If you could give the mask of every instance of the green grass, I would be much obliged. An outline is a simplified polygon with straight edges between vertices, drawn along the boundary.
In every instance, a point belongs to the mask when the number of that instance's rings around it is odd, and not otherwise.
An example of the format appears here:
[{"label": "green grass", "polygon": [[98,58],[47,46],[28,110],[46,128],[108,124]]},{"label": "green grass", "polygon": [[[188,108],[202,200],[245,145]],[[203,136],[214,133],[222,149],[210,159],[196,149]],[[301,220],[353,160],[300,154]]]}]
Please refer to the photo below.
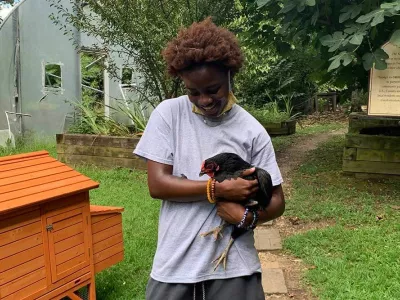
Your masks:
[{"label": "green grass", "polygon": [[158,216],[160,205],[160,201],[152,199],[148,193],[146,175],[144,172],[132,171],[126,169],[104,170],[91,167],[80,167],[76,169],[94,180],[100,182],[100,187],[90,193],[91,203],[100,205],[121,206],[125,208],[123,215],[123,227],[125,252],[123,262],[101,272],[96,278],[96,283],[97,299],[107,299],[111,300],[134,299],[141,300],[145,298],[145,289],[149,276],[153,258],[156,249]]},{"label": "green grass", "polygon": [[[344,141],[343,137],[336,137],[311,153],[306,161],[293,176],[293,191],[291,199],[287,200],[286,216],[296,216],[307,222],[326,222],[332,225],[323,229],[317,229],[289,237],[284,242],[285,249],[303,260],[307,264],[315,266],[305,273],[305,280],[312,288],[316,296],[321,299],[400,299],[400,222],[400,211],[392,208],[400,204],[400,181],[369,181],[346,177],[341,174],[341,163]],[[377,216],[383,219],[377,220]]]},{"label": "green grass", "polygon": [[43,150],[47,150],[52,157],[56,157],[56,144],[55,137],[49,138],[51,137],[43,137],[39,138],[34,136],[30,136],[25,138],[16,138],[15,147],[0,147],[0,156],[14,155],[15,154],[31,152]]}]

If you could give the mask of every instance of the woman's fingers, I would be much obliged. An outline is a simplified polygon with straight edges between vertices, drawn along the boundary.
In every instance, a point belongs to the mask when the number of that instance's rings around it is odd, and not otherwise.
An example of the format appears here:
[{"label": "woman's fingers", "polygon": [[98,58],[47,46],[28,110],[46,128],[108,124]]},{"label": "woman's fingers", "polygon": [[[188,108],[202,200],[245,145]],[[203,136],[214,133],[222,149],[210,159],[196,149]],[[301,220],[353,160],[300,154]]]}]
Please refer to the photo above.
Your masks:
[{"label": "woman's fingers", "polygon": [[255,167],[248,169],[243,171],[241,175],[241,176],[245,177],[243,176],[247,176],[253,174],[255,171]]},{"label": "woman's fingers", "polygon": [[258,188],[258,180],[257,179],[249,181],[251,184],[252,189],[254,187]]},{"label": "woman's fingers", "polygon": [[259,189],[258,185],[255,186],[250,190],[252,194],[255,193],[257,193]]},{"label": "woman's fingers", "polygon": [[[230,201],[244,201],[250,198],[255,196],[258,190],[258,179],[252,180],[247,180],[239,177],[237,180],[224,180],[223,182],[216,184],[215,192],[217,197],[226,199]],[[251,174],[252,170],[251,169],[244,171],[248,173],[246,174]]]}]

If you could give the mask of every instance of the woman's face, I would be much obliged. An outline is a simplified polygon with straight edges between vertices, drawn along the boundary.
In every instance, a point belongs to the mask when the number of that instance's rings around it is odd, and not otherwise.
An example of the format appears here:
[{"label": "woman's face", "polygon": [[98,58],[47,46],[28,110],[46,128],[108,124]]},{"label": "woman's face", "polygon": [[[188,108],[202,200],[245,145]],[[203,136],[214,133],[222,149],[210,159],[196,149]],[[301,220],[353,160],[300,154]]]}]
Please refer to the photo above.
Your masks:
[{"label": "woman's face", "polygon": [[229,88],[229,83],[228,72],[216,66],[210,65],[202,65],[189,70],[184,71],[181,73],[181,77],[185,85],[190,101],[195,105],[203,112],[205,116],[212,117],[217,117],[222,111],[228,102]]}]

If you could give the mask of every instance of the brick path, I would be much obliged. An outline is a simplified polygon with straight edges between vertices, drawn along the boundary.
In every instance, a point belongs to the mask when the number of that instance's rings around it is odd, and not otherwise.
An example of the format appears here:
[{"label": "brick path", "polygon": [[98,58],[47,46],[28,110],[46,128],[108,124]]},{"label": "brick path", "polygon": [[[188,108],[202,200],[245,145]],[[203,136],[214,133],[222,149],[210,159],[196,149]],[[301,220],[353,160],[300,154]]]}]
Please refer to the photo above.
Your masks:
[{"label": "brick path", "polygon": [[[263,275],[262,278],[262,282],[265,294],[267,295],[276,294],[285,294],[288,292],[282,269],[280,267],[278,262],[271,262],[264,266],[262,270]],[[274,228],[272,222],[269,222],[258,227],[255,231],[255,243],[256,249],[260,252],[264,251],[268,251],[281,250],[282,246],[281,237],[278,230]]]}]

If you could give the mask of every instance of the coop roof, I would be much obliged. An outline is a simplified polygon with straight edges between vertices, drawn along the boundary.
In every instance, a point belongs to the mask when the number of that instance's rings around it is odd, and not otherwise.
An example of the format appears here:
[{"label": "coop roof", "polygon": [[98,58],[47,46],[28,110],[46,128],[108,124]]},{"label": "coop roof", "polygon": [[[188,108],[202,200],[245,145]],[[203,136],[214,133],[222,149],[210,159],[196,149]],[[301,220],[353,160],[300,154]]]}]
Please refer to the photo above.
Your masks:
[{"label": "coop roof", "polygon": [[47,151],[40,151],[29,153],[4,157],[0,157],[0,214],[13,209],[30,205],[58,198],[68,195],[98,187],[98,183],[83,175],[66,165],[51,157]]}]

